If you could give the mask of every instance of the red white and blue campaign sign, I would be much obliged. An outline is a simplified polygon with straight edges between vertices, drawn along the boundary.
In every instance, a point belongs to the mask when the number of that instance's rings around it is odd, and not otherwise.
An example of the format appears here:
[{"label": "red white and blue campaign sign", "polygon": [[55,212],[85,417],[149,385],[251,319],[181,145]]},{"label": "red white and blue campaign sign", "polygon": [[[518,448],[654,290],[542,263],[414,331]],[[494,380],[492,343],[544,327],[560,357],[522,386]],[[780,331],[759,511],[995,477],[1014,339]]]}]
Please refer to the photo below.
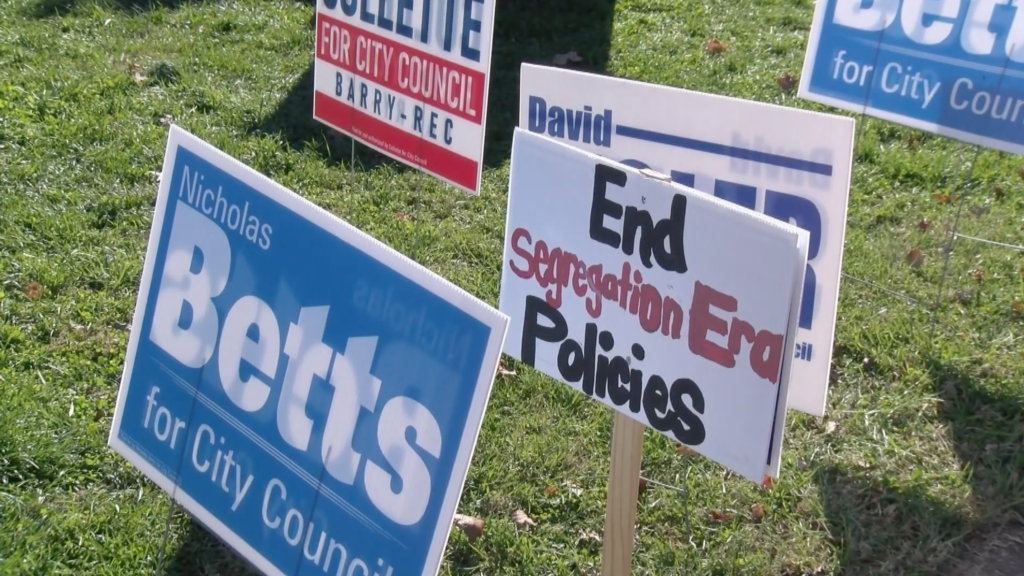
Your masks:
[{"label": "red white and blue campaign sign", "polygon": [[386,246],[177,127],[172,126],[109,444],[242,556],[267,575],[436,575],[490,392],[508,322],[507,317]]},{"label": "red white and blue campaign sign", "polygon": [[511,318],[505,353],[760,484],[766,474],[777,477],[795,341],[809,235],[801,229],[672,182],[650,177],[633,168],[517,127],[514,136],[499,308]]},{"label": "red white and blue campaign sign", "polygon": [[395,159],[426,172],[471,194],[479,194],[481,177],[495,0],[317,0],[315,67],[314,118]]},{"label": "red white and blue campaign sign", "polygon": [[1016,0],[818,0],[798,94],[803,98],[865,114],[968,142],[1014,153],[1024,153],[1024,4]]},{"label": "red white and blue campaign sign", "polygon": [[674,181],[785,222],[791,222],[811,234],[788,406],[819,417],[825,413],[837,308],[853,154],[854,119],[617,78],[541,66],[522,65],[519,126],[634,167],[650,168],[669,175]]}]

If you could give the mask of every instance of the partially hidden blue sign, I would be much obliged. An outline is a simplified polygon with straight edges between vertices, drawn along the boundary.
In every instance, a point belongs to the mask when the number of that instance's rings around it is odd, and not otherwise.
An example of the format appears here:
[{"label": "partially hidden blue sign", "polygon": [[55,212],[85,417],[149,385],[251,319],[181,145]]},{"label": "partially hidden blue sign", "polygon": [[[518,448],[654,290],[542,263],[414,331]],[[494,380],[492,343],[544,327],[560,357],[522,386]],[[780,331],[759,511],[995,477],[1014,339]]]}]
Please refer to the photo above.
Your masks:
[{"label": "partially hidden blue sign", "polygon": [[172,126],[109,444],[259,570],[269,575],[432,576],[437,573],[495,375],[509,318],[419,265],[181,129]]},{"label": "partially hidden blue sign", "polygon": [[1016,0],[818,0],[799,91],[802,98],[873,116],[964,141],[1014,153],[1024,152],[1024,4]]}]

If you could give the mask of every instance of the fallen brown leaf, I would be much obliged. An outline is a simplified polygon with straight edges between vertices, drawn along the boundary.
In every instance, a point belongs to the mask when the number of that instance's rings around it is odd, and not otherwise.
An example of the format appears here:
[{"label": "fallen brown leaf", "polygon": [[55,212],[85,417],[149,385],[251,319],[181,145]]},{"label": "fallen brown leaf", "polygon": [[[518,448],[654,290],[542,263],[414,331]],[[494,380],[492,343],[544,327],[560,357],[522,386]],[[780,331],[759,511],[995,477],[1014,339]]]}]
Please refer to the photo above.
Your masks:
[{"label": "fallen brown leaf", "polygon": [[762,487],[767,490],[771,490],[775,484],[773,480],[769,475],[764,475],[762,483]]},{"label": "fallen brown leaf", "polygon": [[676,454],[689,457],[690,456],[696,456],[699,454],[691,448],[685,445],[679,445],[676,449]]},{"label": "fallen brown leaf", "polygon": [[484,522],[482,519],[460,514],[455,514],[454,521],[455,526],[464,532],[472,543],[481,536],[484,528]]},{"label": "fallen brown leaf", "polygon": [[509,370],[503,366],[499,365],[498,372],[499,375],[504,376],[514,376],[518,374],[515,371]]},{"label": "fallen brown leaf", "polygon": [[760,522],[764,518],[765,514],[765,507],[761,504],[756,504],[752,506],[751,511],[752,517],[755,522]]},{"label": "fallen brown leaf", "polygon": [[794,78],[790,74],[786,73],[777,77],[777,82],[780,88],[786,91],[792,90],[796,83]]},{"label": "fallen brown leaf", "polygon": [[975,281],[979,283],[983,281],[984,277],[984,275],[983,270],[979,269],[978,269],[974,271],[973,270],[972,277]]},{"label": "fallen brown leaf", "polygon": [[924,232],[928,231],[929,228],[931,224],[929,220],[925,219],[924,219],[919,222],[917,226],[920,231]]},{"label": "fallen brown leaf", "polygon": [[410,215],[407,213],[402,212],[398,212],[395,214],[395,218],[399,221],[404,222],[410,221],[411,219]]},{"label": "fallen brown leaf", "polygon": [[950,203],[953,199],[950,194],[935,193],[932,197],[935,202],[942,204],[946,204]]},{"label": "fallen brown leaf", "polygon": [[998,186],[997,185],[994,189],[994,195],[996,200],[1001,200],[1004,195],[1004,191],[1002,187]]},{"label": "fallen brown leaf", "polygon": [[25,287],[23,291],[26,296],[31,300],[35,300],[39,299],[42,293],[42,287],[37,281],[33,281]]},{"label": "fallen brown leaf", "polygon": [[522,510],[517,510],[513,515],[513,520],[517,528],[523,530],[527,530],[536,527],[536,523]]},{"label": "fallen brown leaf", "polygon": [[1011,305],[1011,309],[1018,314],[1024,314],[1024,303],[1016,299]]},{"label": "fallen brown leaf", "polygon": [[556,55],[553,59],[553,63],[558,66],[566,66],[571,63],[574,64],[583,62],[583,58],[575,51],[569,51],[571,52]]},{"label": "fallen brown leaf", "polygon": [[961,304],[969,304],[974,296],[972,292],[968,290],[952,290],[950,293],[950,299],[955,301]]},{"label": "fallen brown leaf", "polygon": [[716,39],[711,39],[713,40],[708,41],[705,47],[707,52],[710,54],[720,54],[726,50],[725,44]]},{"label": "fallen brown leaf", "polygon": [[547,497],[551,497],[555,496],[558,492],[558,488],[554,485],[549,485],[543,489],[543,494]]},{"label": "fallen brown leaf", "polygon": [[641,477],[639,480],[638,489],[638,494],[642,493],[648,489],[648,481],[644,478]]},{"label": "fallen brown leaf", "polygon": [[923,265],[925,260],[925,256],[921,250],[915,248],[909,251],[906,257],[906,260],[909,265],[914,268],[919,268]]},{"label": "fallen brown leaf", "polygon": [[724,512],[712,511],[710,514],[712,522],[730,522],[733,518],[733,514],[728,512]]},{"label": "fallen brown leaf", "polygon": [[147,80],[147,76],[144,72],[143,66],[137,63],[133,62],[128,62],[128,71],[136,83],[142,84]]}]

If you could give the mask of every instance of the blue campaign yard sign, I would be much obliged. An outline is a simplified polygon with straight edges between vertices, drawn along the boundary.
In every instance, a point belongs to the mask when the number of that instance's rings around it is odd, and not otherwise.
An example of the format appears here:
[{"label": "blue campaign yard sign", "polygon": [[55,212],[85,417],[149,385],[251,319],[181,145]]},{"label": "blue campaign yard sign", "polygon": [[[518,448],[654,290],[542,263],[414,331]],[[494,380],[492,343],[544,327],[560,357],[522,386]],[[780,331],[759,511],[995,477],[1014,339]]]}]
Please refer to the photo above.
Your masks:
[{"label": "blue campaign yard sign", "polygon": [[1012,153],[1024,153],[1024,4],[1016,0],[818,0],[800,86],[800,97]]},{"label": "blue campaign yard sign", "polygon": [[262,572],[273,575],[403,576],[436,574],[481,425],[509,318],[419,265],[181,129],[172,127],[109,444]]}]

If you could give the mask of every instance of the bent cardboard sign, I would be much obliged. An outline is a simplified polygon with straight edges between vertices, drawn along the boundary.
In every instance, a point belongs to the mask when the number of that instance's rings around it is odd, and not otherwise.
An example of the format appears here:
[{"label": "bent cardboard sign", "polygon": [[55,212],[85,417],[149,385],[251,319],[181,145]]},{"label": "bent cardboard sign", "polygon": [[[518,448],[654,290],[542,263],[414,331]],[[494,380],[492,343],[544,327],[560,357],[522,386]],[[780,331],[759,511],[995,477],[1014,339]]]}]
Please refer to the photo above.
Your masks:
[{"label": "bent cardboard sign", "polygon": [[786,395],[801,292],[799,288],[806,260],[807,232],[674,183],[648,177],[635,169],[518,128],[514,137],[499,309],[512,318],[504,352],[758,483],[770,468],[777,472],[786,407]]},{"label": "bent cardboard sign", "polygon": [[610,77],[532,65],[522,65],[519,126],[637,168],[650,168],[669,175],[674,181],[807,230],[810,238],[789,400],[789,407],[820,417],[825,413],[837,309],[853,154],[854,124],[853,119]]},{"label": "bent cardboard sign", "polygon": [[437,572],[495,374],[508,319],[445,280],[197,138],[172,125],[109,444],[254,566],[269,575],[406,574],[433,576]]},{"label": "bent cardboard sign", "polygon": [[799,93],[800,97],[964,141],[1018,154],[1024,153],[1024,4],[1007,0],[818,0],[804,64]]},{"label": "bent cardboard sign", "polygon": [[384,154],[473,194],[479,194],[484,145],[495,0],[400,0],[317,0],[316,40],[314,74],[314,118]]}]

